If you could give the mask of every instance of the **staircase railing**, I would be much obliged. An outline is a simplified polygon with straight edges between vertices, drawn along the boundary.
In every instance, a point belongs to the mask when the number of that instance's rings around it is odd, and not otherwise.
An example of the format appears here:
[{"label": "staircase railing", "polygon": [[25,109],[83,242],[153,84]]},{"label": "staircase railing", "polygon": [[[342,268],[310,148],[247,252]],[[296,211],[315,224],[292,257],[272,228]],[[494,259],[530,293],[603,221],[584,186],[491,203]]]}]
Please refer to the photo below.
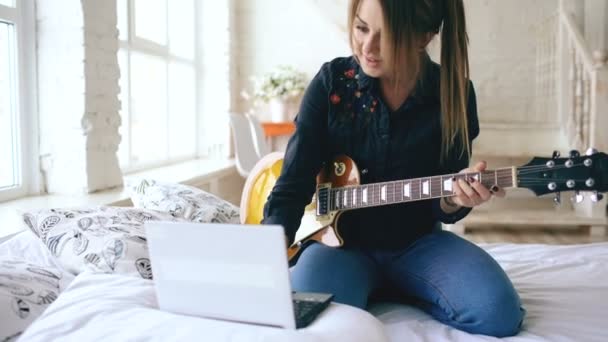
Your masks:
[{"label": "staircase railing", "polygon": [[593,55],[589,49],[581,32],[570,13],[564,10],[560,10],[557,15],[556,60],[557,84],[557,109],[560,120],[563,124],[563,131],[568,141],[568,145],[583,151],[592,146],[598,149],[604,150],[608,149],[608,138],[604,132],[608,127],[608,74],[606,70],[606,63],[599,54]]},{"label": "staircase railing", "polygon": [[[558,12],[539,25],[537,46],[536,85],[536,96],[537,110],[547,113],[556,113],[560,121],[565,145],[584,153],[590,146],[602,151],[608,151],[608,68],[606,53],[592,52],[573,16],[568,10],[560,6]],[[606,217],[606,198],[598,205],[586,201],[574,205],[574,210],[580,215],[586,217]],[[591,227],[593,232],[598,227]],[[605,232],[605,227],[598,230]]]}]

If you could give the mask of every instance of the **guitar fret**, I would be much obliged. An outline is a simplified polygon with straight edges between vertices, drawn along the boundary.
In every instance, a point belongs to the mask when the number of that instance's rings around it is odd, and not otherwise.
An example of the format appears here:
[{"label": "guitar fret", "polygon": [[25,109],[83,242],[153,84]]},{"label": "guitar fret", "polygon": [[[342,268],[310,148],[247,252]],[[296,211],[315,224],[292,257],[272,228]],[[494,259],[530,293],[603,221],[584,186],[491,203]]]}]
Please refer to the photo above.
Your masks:
[{"label": "guitar fret", "polygon": [[441,187],[440,178],[436,177],[431,177],[430,179],[431,191],[430,193],[431,197],[441,196],[442,190],[441,192]]},{"label": "guitar fret", "polygon": [[449,195],[453,195],[453,182],[452,178],[453,176],[449,175],[451,176],[443,176],[442,179],[442,196]]},{"label": "guitar fret", "polygon": [[382,185],[380,186],[381,196],[381,200],[384,202],[386,202],[387,198],[385,197],[387,197],[386,190],[386,185]]},{"label": "guitar fret", "polygon": [[430,180],[428,179],[422,179],[420,180],[421,184],[421,198],[426,198],[430,197]]}]

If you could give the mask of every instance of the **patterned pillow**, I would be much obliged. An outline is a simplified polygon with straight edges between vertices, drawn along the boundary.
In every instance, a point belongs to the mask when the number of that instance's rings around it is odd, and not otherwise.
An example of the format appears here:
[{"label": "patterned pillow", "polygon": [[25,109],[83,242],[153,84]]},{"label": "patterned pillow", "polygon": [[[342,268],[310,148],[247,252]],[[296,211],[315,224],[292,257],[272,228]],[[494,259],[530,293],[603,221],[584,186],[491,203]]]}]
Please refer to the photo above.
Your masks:
[{"label": "patterned pillow", "polygon": [[183,218],[192,222],[207,223],[240,223],[239,214],[239,209],[230,203],[200,189],[180,184],[159,182],[154,180],[144,180],[130,187],[132,201],[135,207],[150,209],[171,213],[174,217]]},{"label": "patterned pillow", "polygon": [[152,276],[144,225],[145,221],[179,221],[169,214],[151,210],[117,207],[98,207],[84,209],[55,209],[43,210],[36,213],[24,213],[24,220],[28,226],[43,242],[66,270],[76,275],[86,270],[97,272],[137,275],[150,280]]},{"label": "patterned pillow", "polygon": [[48,305],[54,301],[58,295],[68,284],[62,275],[61,271],[55,268],[43,267],[19,260],[10,258],[11,259],[0,260],[0,341],[14,341],[37,317],[41,315]]}]

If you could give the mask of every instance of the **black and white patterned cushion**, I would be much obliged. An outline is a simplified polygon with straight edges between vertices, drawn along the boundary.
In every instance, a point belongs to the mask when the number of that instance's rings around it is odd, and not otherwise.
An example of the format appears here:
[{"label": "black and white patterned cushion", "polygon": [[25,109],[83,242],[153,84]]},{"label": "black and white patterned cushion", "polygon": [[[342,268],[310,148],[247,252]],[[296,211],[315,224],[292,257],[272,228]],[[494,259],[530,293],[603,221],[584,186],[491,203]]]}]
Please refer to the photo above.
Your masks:
[{"label": "black and white patterned cushion", "polygon": [[54,301],[58,295],[68,284],[59,269],[48,267],[44,267],[21,260],[11,259],[0,259],[0,341],[14,341],[37,317],[41,315],[48,305]]},{"label": "black and white patterned cushion", "polygon": [[150,209],[171,213],[174,217],[183,218],[191,222],[208,223],[240,223],[238,207],[209,193],[197,188],[180,184],[162,182],[144,179],[130,186],[131,196],[132,201],[135,207]]},{"label": "black and white patterned cushion", "polygon": [[52,209],[44,210],[34,213],[24,213],[24,220],[28,226],[43,242],[66,270],[76,275],[86,270],[95,272],[116,273],[131,275],[139,275],[144,278],[151,279],[152,275],[144,225],[145,221],[180,221],[169,214],[152,210],[118,207],[97,207],[80,209]]}]

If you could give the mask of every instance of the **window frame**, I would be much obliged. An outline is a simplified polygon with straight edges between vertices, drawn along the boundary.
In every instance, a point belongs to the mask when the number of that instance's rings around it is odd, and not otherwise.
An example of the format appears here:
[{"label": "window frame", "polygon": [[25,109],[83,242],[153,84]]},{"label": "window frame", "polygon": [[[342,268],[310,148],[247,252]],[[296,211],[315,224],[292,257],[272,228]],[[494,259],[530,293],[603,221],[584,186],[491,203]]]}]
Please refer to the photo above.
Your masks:
[{"label": "window frame", "polygon": [[[195,133],[195,148],[192,154],[175,158],[170,158],[169,139],[170,81],[169,69],[172,62],[187,64],[194,69],[195,104],[195,119],[193,123],[194,127],[198,127],[201,119],[199,93],[201,65],[199,49],[199,31],[198,33],[200,6],[199,1],[194,0],[194,42],[194,55],[192,60],[184,57],[172,54],[170,50],[170,36],[169,8],[170,0],[165,0],[165,18],[167,25],[166,39],[167,45],[162,45],[135,35],[136,16],[135,9],[135,0],[126,0],[127,4],[126,14],[127,30],[126,41],[117,37],[119,47],[118,54],[126,53],[126,60],[127,70],[121,70],[121,75],[128,74],[127,89],[120,89],[127,92],[127,104],[122,103],[122,110],[124,115],[123,124],[127,121],[128,133],[121,138],[128,141],[127,161],[126,165],[120,165],[124,175],[148,169],[170,165],[194,159],[199,156],[199,149],[200,135]],[[161,59],[166,63],[165,73],[167,77],[166,98],[167,128],[164,133],[167,137],[167,158],[157,161],[133,163],[132,124],[131,120],[132,110],[132,90],[131,59],[132,53],[137,53]],[[118,5],[124,5],[118,0]]]},{"label": "window frame", "polygon": [[0,202],[16,199],[30,194],[39,193],[40,189],[39,162],[39,136],[37,110],[37,90],[36,75],[37,65],[36,56],[35,13],[34,0],[20,0],[15,2],[15,7],[0,6],[0,21],[9,23],[13,25],[16,53],[14,54],[16,70],[14,74],[15,93],[14,97],[15,103],[16,121],[12,124],[17,144],[16,148],[17,185],[0,190]]}]

